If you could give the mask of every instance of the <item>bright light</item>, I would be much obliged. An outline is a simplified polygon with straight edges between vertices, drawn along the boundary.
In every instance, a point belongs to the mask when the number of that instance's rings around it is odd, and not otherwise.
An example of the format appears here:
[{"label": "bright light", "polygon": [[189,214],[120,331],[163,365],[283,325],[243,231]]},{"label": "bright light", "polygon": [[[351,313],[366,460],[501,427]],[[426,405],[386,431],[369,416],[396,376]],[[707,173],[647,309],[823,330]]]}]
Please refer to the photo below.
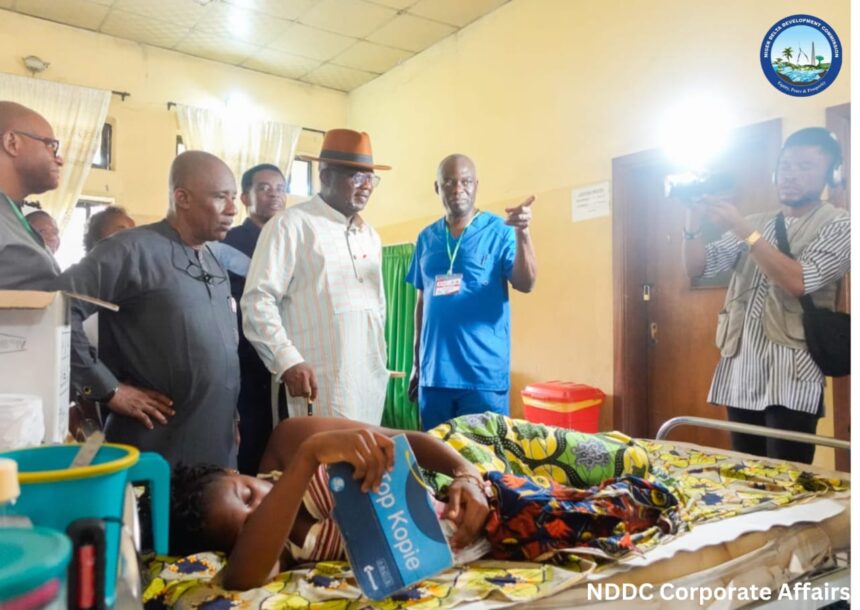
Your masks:
[{"label": "bright light", "polygon": [[237,143],[243,141],[247,134],[247,124],[256,117],[257,111],[255,106],[247,95],[239,91],[231,93],[226,99],[225,102],[224,124],[225,136],[228,142]]},{"label": "bright light", "polygon": [[238,92],[233,92],[225,99],[225,108],[228,113],[241,117],[247,117],[255,111],[254,105],[249,97],[245,93],[236,91]]},{"label": "bright light", "polygon": [[697,171],[705,170],[709,162],[719,154],[727,143],[733,122],[726,104],[717,97],[701,95],[684,99],[671,107],[664,117],[661,130],[662,147],[671,161],[681,168]]},{"label": "bright light", "polygon": [[247,13],[237,8],[231,8],[228,14],[228,20],[230,32],[233,37],[239,38],[243,38],[247,36],[251,33],[251,24]]}]

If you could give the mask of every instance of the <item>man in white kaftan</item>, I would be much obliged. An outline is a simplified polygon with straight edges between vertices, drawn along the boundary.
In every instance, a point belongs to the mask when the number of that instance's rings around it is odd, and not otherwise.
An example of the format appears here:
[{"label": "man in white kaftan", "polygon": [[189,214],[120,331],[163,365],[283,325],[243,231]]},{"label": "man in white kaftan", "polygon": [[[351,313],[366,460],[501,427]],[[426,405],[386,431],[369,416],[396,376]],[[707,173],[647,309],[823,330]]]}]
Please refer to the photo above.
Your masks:
[{"label": "man in white kaftan", "polygon": [[379,178],[372,170],[391,168],[373,164],[368,134],[340,129],[327,131],[320,156],[311,158],[320,161],[321,192],[309,201],[286,209],[265,225],[251,263],[242,300],[243,331],[269,370],[287,385],[289,417],[308,415],[338,416],[374,424],[380,424],[388,379],[385,332],[385,304],[381,267],[381,241],[377,232],[360,217]]}]

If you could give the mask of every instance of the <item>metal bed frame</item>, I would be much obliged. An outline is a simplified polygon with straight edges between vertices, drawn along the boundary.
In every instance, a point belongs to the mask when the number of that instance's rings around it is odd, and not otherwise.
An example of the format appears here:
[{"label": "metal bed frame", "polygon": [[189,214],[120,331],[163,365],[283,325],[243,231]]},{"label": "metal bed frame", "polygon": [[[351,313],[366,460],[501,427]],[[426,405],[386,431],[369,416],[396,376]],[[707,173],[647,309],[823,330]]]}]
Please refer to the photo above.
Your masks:
[{"label": "metal bed frame", "polygon": [[730,432],[745,433],[791,441],[802,442],[846,450],[850,450],[850,442],[844,440],[812,434],[772,428],[762,426],[691,416],[678,416],[665,421],[660,427],[656,436],[656,440],[665,440],[671,430],[680,426],[695,426],[729,431]]},{"label": "metal bed frame", "polygon": [[[692,416],[678,416],[665,421],[660,427],[656,435],[656,441],[665,440],[672,429],[683,426],[692,426],[744,433],[792,441],[802,442],[844,450],[850,450],[850,441],[812,434],[771,428],[760,426]],[[813,588],[823,588],[829,586],[848,586],[850,582],[850,547],[848,551],[834,552],[830,559],[812,573],[804,575],[792,582],[809,581]],[[850,607],[844,603],[824,602],[776,600],[752,604],[753,607],[770,610],[780,610],[800,607],[807,609],[830,607],[835,608]]]}]

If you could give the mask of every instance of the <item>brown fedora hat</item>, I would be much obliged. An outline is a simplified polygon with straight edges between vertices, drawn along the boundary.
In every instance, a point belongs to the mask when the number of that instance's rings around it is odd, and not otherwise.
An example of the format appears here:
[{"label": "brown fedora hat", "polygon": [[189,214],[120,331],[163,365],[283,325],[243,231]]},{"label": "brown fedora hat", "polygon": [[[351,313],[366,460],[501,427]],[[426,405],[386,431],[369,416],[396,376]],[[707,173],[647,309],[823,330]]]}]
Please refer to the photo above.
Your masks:
[{"label": "brown fedora hat", "polygon": [[305,155],[298,155],[299,160],[326,162],[324,163],[367,169],[390,170],[391,166],[373,163],[372,151],[369,134],[347,129],[331,129],[326,132],[324,138],[320,155],[316,157]]}]

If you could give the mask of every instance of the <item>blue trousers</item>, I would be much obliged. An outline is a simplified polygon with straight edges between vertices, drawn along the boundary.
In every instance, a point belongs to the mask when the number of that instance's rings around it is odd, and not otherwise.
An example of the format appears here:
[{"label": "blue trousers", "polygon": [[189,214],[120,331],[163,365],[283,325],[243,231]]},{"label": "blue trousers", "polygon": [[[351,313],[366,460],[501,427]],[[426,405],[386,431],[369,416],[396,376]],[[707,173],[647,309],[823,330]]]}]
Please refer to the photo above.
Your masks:
[{"label": "blue trousers", "polygon": [[486,411],[509,416],[509,390],[496,391],[488,390],[429,387],[420,386],[418,398],[420,413],[421,428],[426,431],[446,421],[462,415],[482,413]]}]

